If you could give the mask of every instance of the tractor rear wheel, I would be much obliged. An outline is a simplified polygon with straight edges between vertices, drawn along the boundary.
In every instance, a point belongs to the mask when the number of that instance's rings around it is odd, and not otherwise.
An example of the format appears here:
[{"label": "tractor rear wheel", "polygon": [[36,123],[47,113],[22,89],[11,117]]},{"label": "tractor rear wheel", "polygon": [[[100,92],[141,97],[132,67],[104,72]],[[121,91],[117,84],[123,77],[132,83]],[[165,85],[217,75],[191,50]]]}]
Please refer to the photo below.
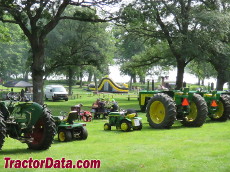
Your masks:
[{"label": "tractor rear wheel", "polygon": [[142,122],[140,121],[139,120],[140,124],[139,126],[134,126],[133,129],[136,130],[142,130]]},{"label": "tractor rear wheel", "polygon": [[147,112],[146,116],[150,126],[153,128],[162,129],[166,128],[170,128],[174,123],[174,122],[176,119],[176,108],[174,100],[169,96],[168,95],[163,93],[161,93],[154,95],[149,101],[149,102],[147,106]]},{"label": "tractor rear wheel", "polygon": [[31,137],[34,140],[31,142],[27,143],[29,148],[31,149],[38,150],[44,150],[48,149],[51,145],[55,135],[56,131],[55,127],[55,123],[50,111],[46,108],[44,108],[42,117],[40,118],[34,126],[34,127],[31,133],[27,133],[26,135]]},{"label": "tractor rear wheel", "polygon": [[132,126],[130,122],[124,120],[124,121],[121,122],[120,126],[121,130],[127,132],[131,130]]},{"label": "tractor rear wheel", "polygon": [[80,135],[80,140],[86,140],[88,136],[88,133],[86,127],[82,127],[82,129]]},{"label": "tractor rear wheel", "polygon": [[0,113],[0,151],[4,143],[6,134],[6,126],[4,118],[1,112]]},{"label": "tractor rear wheel", "polygon": [[199,127],[203,125],[206,119],[208,112],[208,108],[206,102],[202,96],[198,94],[194,94],[190,103],[190,110],[189,114],[185,117],[183,121],[181,121],[182,124],[187,127]]},{"label": "tractor rear wheel", "polygon": [[72,135],[71,131],[64,129],[62,129],[58,131],[58,140],[61,142],[66,142],[72,140]]},{"label": "tractor rear wheel", "polygon": [[212,114],[209,116],[211,120],[216,121],[223,121],[221,122],[227,121],[228,118],[230,114],[230,96],[228,95],[223,94],[222,96],[221,94],[220,101],[216,104],[218,105],[217,109],[218,108],[217,112],[213,114]]}]

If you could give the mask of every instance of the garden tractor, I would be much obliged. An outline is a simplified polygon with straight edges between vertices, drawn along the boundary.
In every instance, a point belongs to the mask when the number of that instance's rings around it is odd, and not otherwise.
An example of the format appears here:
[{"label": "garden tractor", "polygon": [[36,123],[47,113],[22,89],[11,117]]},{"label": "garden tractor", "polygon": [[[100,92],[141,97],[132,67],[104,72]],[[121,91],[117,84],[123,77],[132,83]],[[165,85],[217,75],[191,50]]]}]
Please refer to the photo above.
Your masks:
[{"label": "garden tractor", "polygon": [[137,113],[132,109],[127,109],[129,110],[118,112],[110,112],[108,116],[109,118],[109,123],[105,123],[104,126],[104,130],[111,130],[111,126],[116,126],[116,129],[128,132],[129,131],[132,129],[135,130],[141,130],[142,128],[142,121],[141,123],[142,118],[138,117]]},{"label": "garden tractor", "polygon": [[48,149],[51,145],[54,137],[56,133],[55,124],[50,112],[46,106],[47,105],[42,106],[34,102],[19,102],[14,100],[16,99],[12,99],[7,101],[1,101],[0,104],[0,150],[4,143],[5,137],[10,137],[18,140],[23,143],[26,143],[30,149],[37,150],[44,150]]},{"label": "garden tractor", "polygon": [[60,112],[61,116],[54,116],[54,118],[57,128],[58,136],[58,140],[61,142],[65,142],[73,140],[73,139],[78,140],[86,140],[88,136],[88,134],[85,123],[79,123],[75,122],[75,120],[79,119],[79,112],[77,111],[70,111],[67,115],[67,112]]},{"label": "garden tractor", "polygon": [[170,128],[174,124],[175,120],[179,120],[184,126],[189,127],[198,127],[202,126],[206,119],[208,112],[208,108],[204,98],[200,95],[195,93],[189,92],[189,88],[185,88],[182,90],[167,90],[139,91],[139,103],[141,110],[147,112],[146,116],[150,126],[153,128],[161,129],[166,128]]}]

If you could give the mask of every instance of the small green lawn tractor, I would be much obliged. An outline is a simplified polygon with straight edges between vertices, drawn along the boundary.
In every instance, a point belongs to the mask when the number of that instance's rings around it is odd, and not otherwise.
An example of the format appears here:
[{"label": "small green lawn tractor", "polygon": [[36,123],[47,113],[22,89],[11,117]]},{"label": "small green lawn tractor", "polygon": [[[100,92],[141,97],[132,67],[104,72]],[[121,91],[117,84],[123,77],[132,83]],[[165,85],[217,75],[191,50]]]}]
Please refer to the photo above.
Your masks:
[{"label": "small green lawn tractor", "polygon": [[141,130],[142,128],[142,121],[141,123],[142,118],[138,117],[137,113],[134,110],[130,109],[129,110],[120,112],[110,112],[108,116],[109,118],[109,123],[105,123],[104,126],[104,130],[111,130],[111,126],[116,126],[116,129],[119,129],[123,131],[130,131],[131,129],[136,130]]},{"label": "small green lawn tractor", "polygon": [[211,120],[216,121],[220,121],[224,122],[225,121],[229,118],[230,112],[230,96],[225,93],[227,92],[219,91],[197,91],[196,93],[201,95],[205,100],[208,106],[208,115]]},{"label": "small green lawn tractor", "polygon": [[55,116],[54,119],[57,127],[58,135],[58,140],[61,142],[65,142],[73,140],[73,139],[78,140],[86,140],[88,136],[88,134],[85,123],[79,123],[75,122],[79,117],[78,111],[71,111],[67,114],[69,115],[63,115],[67,113],[65,112],[61,112],[62,116]]},{"label": "small green lawn tractor", "polygon": [[161,129],[165,128],[169,128],[173,125],[175,120],[180,120],[183,125],[189,127],[198,127],[202,126],[206,119],[208,112],[208,108],[204,98],[201,95],[189,92],[189,88],[184,88],[183,91],[179,90],[167,91],[162,90],[162,91],[158,90],[152,91],[139,91],[139,103],[141,110],[147,112],[146,116],[150,126],[153,128]]},{"label": "small green lawn tractor", "polygon": [[56,133],[55,124],[50,112],[45,105],[42,106],[34,102],[19,102],[12,100],[7,101],[1,101],[0,104],[0,150],[4,143],[5,137],[9,136],[10,137],[18,140],[22,142],[27,144],[30,149],[39,150],[43,150],[47,149],[51,146],[54,137]]}]

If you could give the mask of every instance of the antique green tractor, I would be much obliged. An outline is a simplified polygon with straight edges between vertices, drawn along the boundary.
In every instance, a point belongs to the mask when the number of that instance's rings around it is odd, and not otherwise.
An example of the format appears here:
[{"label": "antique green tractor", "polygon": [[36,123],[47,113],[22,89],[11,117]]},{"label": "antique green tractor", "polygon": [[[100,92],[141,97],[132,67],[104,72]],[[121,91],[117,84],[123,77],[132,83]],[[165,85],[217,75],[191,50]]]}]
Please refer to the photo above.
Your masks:
[{"label": "antique green tractor", "polygon": [[116,112],[110,112],[108,116],[109,118],[109,123],[105,123],[104,126],[104,130],[111,130],[111,126],[116,126],[116,129],[124,131],[130,131],[131,129],[136,130],[141,130],[142,128],[142,121],[141,123],[142,118],[138,117],[137,113],[133,110],[131,109],[126,110],[128,111]]},{"label": "antique green tractor", "polygon": [[190,92],[188,88],[184,88],[183,90],[163,91],[165,90],[145,91],[139,91],[139,103],[141,110],[147,112],[146,116],[150,126],[153,128],[161,129],[166,128],[170,128],[174,124],[175,120],[179,120],[184,126],[189,127],[198,127],[202,126],[206,119],[208,112],[208,108],[204,98],[201,95]]},{"label": "antique green tractor", "polygon": [[199,94],[204,98],[207,104],[208,108],[208,116],[211,120],[216,121],[220,121],[224,122],[225,121],[229,118],[230,112],[230,97],[226,92],[222,91],[204,91],[200,90],[202,91],[197,91],[193,93]]},{"label": "antique green tractor", "polygon": [[27,144],[30,149],[37,150],[44,150],[48,149],[51,145],[54,137],[56,133],[55,124],[50,112],[45,105],[42,106],[34,102],[20,102],[12,100],[7,101],[1,101],[0,104],[0,150],[4,143],[5,137],[10,137],[18,140],[22,142]]},{"label": "antique green tractor", "polygon": [[88,134],[85,123],[78,123],[74,121],[78,119],[79,119],[79,112],[77,111],[71,111],[67,114],[66,112],[60,112],[61,114],[61,116],[54,116],[54,118],[57,128],[58,136],[58,140],[61,142],[65,142],[73,140],[73,139],[78,140],[86,140],[88,136]]}]

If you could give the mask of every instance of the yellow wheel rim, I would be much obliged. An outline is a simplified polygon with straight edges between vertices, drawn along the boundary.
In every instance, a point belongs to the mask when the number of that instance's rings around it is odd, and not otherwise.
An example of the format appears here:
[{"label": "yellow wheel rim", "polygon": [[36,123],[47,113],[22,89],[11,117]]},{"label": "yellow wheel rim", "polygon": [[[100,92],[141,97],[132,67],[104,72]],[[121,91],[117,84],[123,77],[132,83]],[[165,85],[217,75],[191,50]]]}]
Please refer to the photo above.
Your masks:
[{"label": "yellow wheel rim", "polygon": [[193,102],[191,102],[190,107],[190,112],[188,116],[185,117],[187,117],[186,120],[187,121],[191,122],[195,120],[197,117],[198,112],[196,104]]},{"label": "yellow wheel rim", "polygon": [[104,130],[108,130],[109,128],[109,126],[108,125],[104,125]]},{"label": "yellow wheel rim", "polygon": [[158,124],[162,123],[165,118],[166,115],[165,108],[162,102],[158,101],[154,101],[151,105],[150,107],[150,111],[149,112],[151,120],[155,123]]},{"label": "yellow wheel rim", "polygon": [[219,119],[221,116],[222,118],[222,116],[224,112],[224,106],[222,102],[220,101],[218,104],[218,109],[216,113],[215,113],[213,117],[216,119]]},{"label": "yellow wheel rim", "polygon": [[128,130],[128,124],[126,123],[122,123],[121,126],[121,130],[125,131]]},{"label": "yellow wheel rim", "polygon": [[59,135],[59,140],[61,141],[65,141],[65,133],[64,132],[60,132]]}]

